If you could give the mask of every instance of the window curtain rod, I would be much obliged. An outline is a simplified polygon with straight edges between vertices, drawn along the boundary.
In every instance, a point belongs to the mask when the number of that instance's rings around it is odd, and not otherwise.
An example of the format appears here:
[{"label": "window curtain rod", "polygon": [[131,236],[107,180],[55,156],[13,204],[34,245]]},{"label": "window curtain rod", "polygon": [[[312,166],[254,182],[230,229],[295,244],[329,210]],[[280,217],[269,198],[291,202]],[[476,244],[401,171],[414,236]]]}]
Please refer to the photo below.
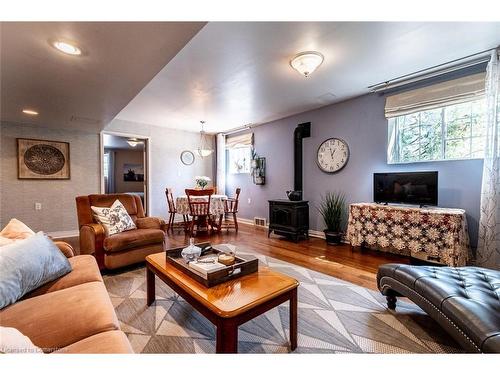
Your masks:
[{"label": "window curtain rod", "polygon": [[373,85],[367,87],[373,93],[384,91],[431,78],[462,69],[484,63],[490,60],[491,51],[498,49],[496,48],[492,48],[487,50],[486,50],[444,63],[408,74],[383,82]]},{"label": "window curtain rod", "polygon": [[251,124],[253,125],[248,124],[240,127],[234,128],[224,132],[219,133],[217,134],[221,134],[225,136],[231,135],[244,131],[249,130],[259,125],[255,124]]}]

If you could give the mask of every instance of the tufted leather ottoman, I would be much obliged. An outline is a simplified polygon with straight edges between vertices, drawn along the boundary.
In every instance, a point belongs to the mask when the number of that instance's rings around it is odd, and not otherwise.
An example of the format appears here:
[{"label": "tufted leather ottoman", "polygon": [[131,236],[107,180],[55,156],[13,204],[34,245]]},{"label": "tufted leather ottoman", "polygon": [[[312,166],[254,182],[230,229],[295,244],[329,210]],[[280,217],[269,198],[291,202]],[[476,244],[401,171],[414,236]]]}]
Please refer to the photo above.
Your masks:
[{"label": "tufted leather ottoman", "polygon": [[448,267],[416,266],[397,264],[387,264],[379,267],[377,276],[378,288],[387,298],[387,304],[390,309],[396,309],[397,296],[406,296],[432,317],[464,348],[470,352],[500,353],[500,271],[473,267],[464,267],[456,268]]}]

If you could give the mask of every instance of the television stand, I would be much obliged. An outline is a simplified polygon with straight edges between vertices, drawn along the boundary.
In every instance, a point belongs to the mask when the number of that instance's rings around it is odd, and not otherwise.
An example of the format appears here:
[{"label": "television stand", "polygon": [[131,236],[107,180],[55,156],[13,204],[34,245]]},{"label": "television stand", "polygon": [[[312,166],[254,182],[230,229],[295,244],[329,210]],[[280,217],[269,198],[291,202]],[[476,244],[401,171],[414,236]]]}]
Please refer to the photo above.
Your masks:
[{"label": "television stand", "polygon": [[471,257],[467,227],[466,215],[464,209],[440,208],[425,208],[368,203],[356,203],[350,205],[347,235],[348,240],[352,246],[365,246],[371,249],[403,255],[432,263],[443,264],[456,267],[465,266]]}]

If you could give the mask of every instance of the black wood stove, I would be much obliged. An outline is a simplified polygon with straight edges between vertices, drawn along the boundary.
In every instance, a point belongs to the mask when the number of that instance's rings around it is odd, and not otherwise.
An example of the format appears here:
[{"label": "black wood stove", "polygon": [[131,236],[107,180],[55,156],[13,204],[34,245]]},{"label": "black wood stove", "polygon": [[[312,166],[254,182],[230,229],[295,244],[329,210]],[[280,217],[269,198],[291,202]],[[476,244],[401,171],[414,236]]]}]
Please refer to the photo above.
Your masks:
[{"label": "black wood stove", "polygon": [[269,200],[269,215],[270,219],[268,237],[273,230],[276,234],[291,237],[296,243],[300,237],[308,238],[309,222],[309,206],[307,201],[293,201],[286,199],[278,199],[274,200]]},{"label": "black wood stove", "polygon": [[298,125],[294,132],[294,192],[286,192],[290,199],[279,199],[269,200],[269,225],[268,236],[273,232],[279,235],[290,237],[296,242],[301,238],[308,238],[309,222],[309,206],[308,201],[302,200],[303,169],[302,142],[303,138],[310,137],[310,132],[311,122]]}]

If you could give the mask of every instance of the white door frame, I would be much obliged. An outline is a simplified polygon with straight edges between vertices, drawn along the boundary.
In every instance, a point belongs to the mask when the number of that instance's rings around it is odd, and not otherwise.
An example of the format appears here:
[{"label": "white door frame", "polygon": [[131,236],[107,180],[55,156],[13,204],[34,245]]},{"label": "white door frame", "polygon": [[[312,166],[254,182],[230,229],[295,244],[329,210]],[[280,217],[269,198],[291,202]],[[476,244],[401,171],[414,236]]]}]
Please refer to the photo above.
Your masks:
[{"label": "white door frame", "polygon": [[144,197],[146,207],[145,208],[147,215],[150,215],[151,209],[151,199],[149,199],[151,188],[151,180],[150,176],[151,166],[151,159],[150,155],[151,145],[151,137],[137,134],[133,134],[129,133],[104,130],[100,132],[100,193],[105,195],[104,168],[104,144],[103,140],[104,134],[112,135],[121,137],[132,138],[136,138],[145,140],[145,164],[144,168],[145,172]]}]

